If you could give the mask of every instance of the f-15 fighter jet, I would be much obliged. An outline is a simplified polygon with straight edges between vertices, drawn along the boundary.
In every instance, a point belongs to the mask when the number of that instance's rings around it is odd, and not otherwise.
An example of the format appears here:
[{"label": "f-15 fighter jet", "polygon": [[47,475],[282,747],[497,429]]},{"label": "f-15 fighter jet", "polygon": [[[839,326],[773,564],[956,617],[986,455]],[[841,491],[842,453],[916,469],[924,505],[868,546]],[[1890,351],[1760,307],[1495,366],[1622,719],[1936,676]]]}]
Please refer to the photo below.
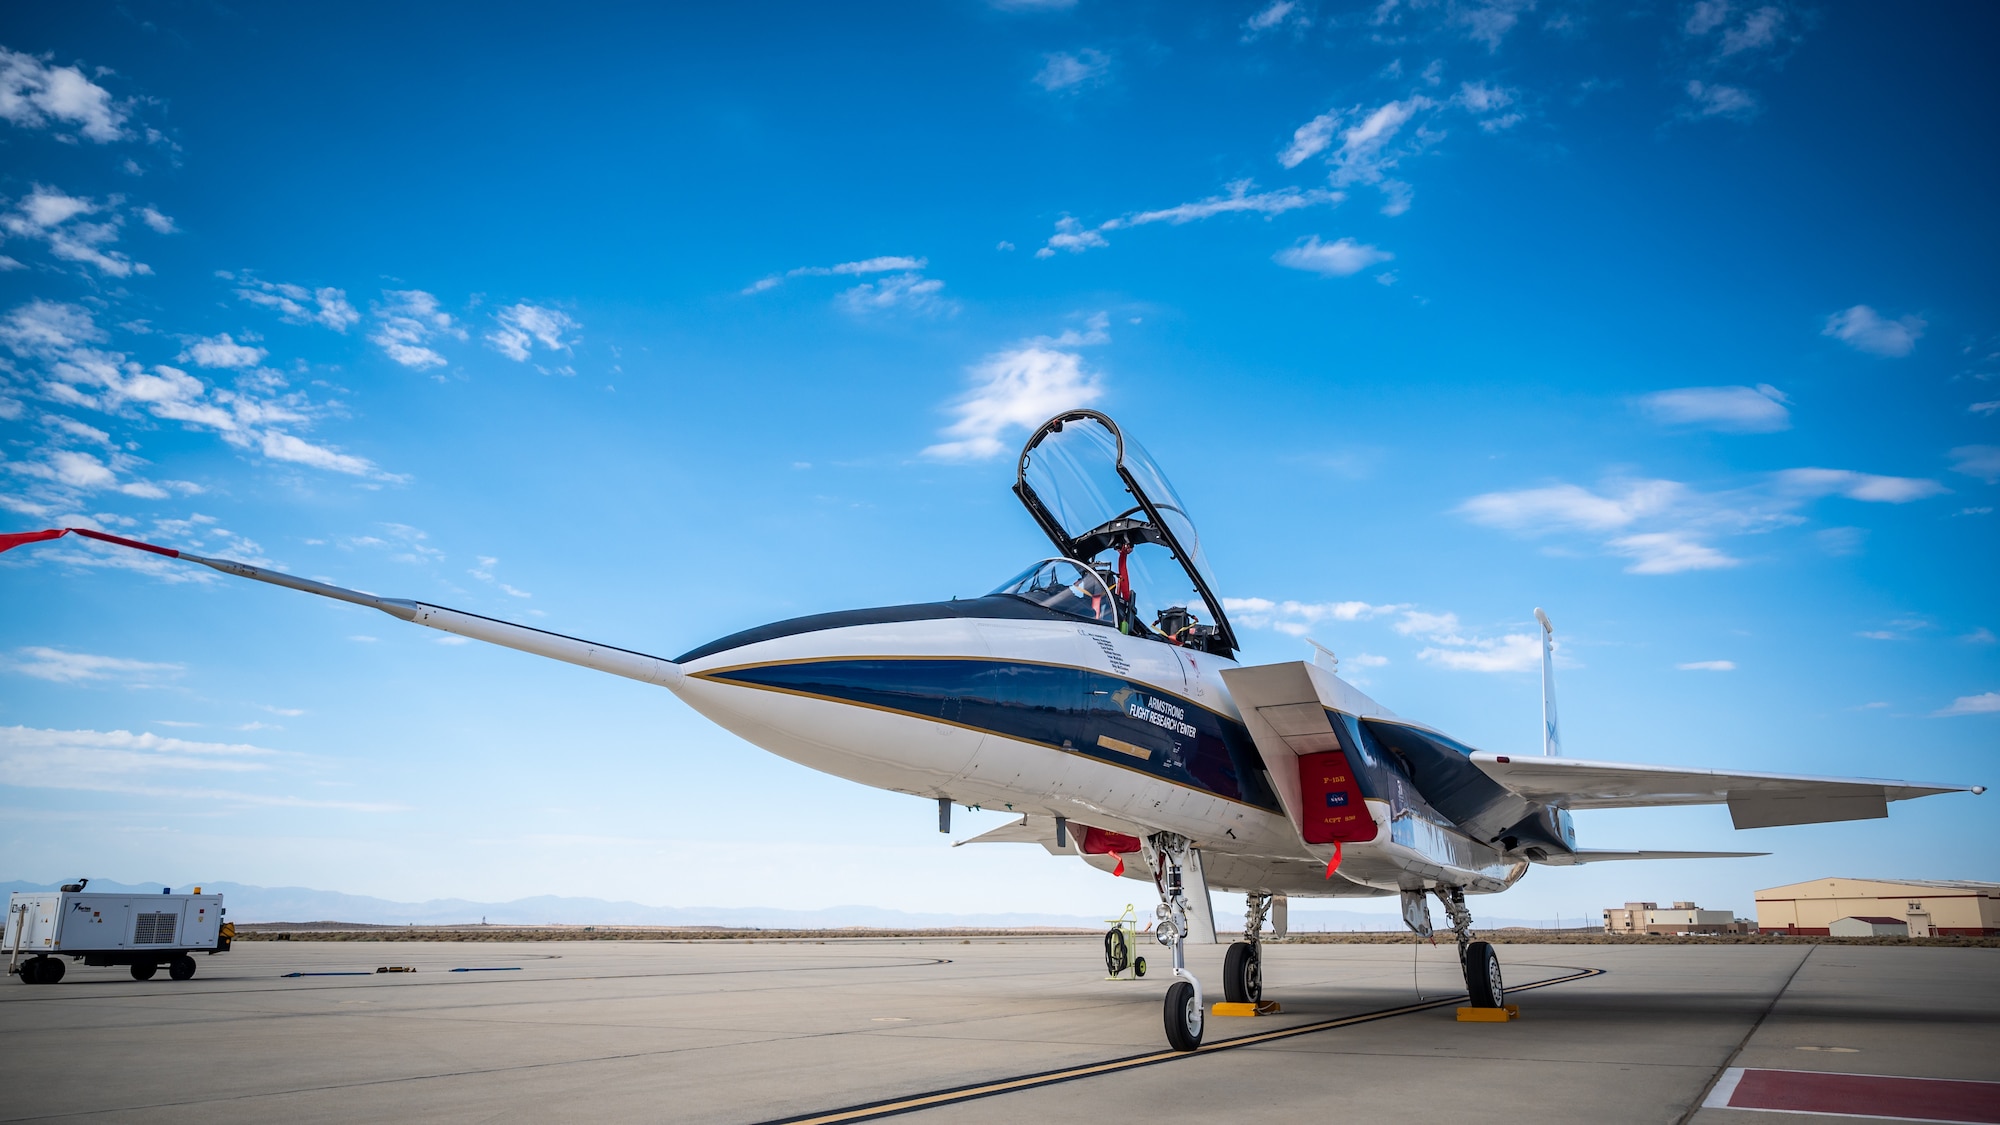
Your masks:
[{"label": "f-15 fighter jet", "polygon": [[1478,751],[1429,726],[1398,716],[1316,662],[1245,666],[1192,520],[1157,464],[1104,413],[1076,409],[1046,421],[1023,447],[1013,488],[1054,550],[984,597],[807,616],[748,629],[668,659],[406,599],[388,598],[79,528],[0,536],[0,549],[68,533],[197,563],[238,576],[378,609],[402,620],[665,687],[732,733],[798,763],[870,786],[936,799],[943,831],[953,804],[1022,811],[1023,820],[975,839],[1030,842],[1159,889],[1156,936],[1173,954],[1163,1013],[1168,1042],[1185,1051],[1200,1046],[1207,1009],[1201,982],[1185,967],[1185,944],[1216,941],[1210,889],[1246,894],[1245,929],[1224,958],[1227,1001],[1260,1001],[1264,923],[1282,935],[1288,897],[1400,896],[1407,925],[1430,935],[1429,896],[1440,899],[1456,937],[1472,1007],[1501,1007],[1506,989],[1492,945],[1476,939],[1466,896],[1504,891],[1536,864],[1755,855],[1741,852],[1597,851],[1577,847],[1571,810],[1727,803],[1737,829],[1885,817],[1889,801],[1982,788],[1618,764],[1561,757],[1552,681],[1552,626],[1543,612],[1544,755],[1513,757]]}]

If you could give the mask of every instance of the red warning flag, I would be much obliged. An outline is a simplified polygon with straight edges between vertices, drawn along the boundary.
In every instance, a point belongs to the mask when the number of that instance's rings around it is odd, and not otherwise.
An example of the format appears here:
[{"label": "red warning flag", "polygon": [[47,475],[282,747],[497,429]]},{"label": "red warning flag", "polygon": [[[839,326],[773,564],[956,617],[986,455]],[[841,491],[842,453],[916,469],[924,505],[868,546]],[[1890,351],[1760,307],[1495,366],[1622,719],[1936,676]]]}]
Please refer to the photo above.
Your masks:
[{"label": "red warning flag", "polygon": [[1342,843],[1336,839],[1334,843],[1334,850],[1326,869],[1325,878],[1331,879],[1342,860]]},{"label": "red warning flag", "polygon": [[1112,874],[1120,877],[1124,874],[1125,866],[1122,855],[1119,855]]},{"label": "red warning flag", "polygon": [[27,543],[59,538],[67,534],[69,529],[51,529],[42,531],[13,533],[0,533],[0,553]]},{"label": "red warning flag", "polygon": [[150,544],[86,528],[63,528],[31,532],[13,533],[0,533],[0,552],[28,543],[59,538],[72,532],[80,536],[174,558],[182,557],[179,551]]}]

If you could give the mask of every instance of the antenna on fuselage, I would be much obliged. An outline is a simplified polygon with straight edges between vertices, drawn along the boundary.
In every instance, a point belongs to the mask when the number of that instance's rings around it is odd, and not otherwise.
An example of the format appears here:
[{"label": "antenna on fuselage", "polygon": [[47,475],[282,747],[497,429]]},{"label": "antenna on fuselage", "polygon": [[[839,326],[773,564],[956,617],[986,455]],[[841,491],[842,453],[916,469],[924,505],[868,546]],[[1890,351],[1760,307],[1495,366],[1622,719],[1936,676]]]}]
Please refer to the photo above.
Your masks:
[{"label": "antenna on fuselage", "polygon": [[1562,755],[1554,688],[1553,661],[1553,628],[1550,619],[1542,609],[1537,607],[1534,614],[1542,629],[1542,674],[1544,745],[1544,756],[1556,757]]},{"label": "antenna on fuselage", "polygon": [[1338,673],[1339,658],[1335,652],[1310,637],[1305,637],[1304,640],[1316,650],[1314,659],[1314,663],[1330,672]]}]

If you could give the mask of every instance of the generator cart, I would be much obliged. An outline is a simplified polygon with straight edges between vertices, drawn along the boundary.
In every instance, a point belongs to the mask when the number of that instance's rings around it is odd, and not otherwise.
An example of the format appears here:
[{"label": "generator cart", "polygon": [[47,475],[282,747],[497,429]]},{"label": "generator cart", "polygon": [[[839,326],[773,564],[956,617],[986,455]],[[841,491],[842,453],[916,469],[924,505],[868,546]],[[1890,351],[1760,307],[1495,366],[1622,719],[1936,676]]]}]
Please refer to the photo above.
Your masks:
[{"label": "generator cart", "polygon": [[235,927],[225,921],[222,895],[203,895],[197,886],[191,894],[174,894],[166,887],[161,894],[84,893],[85,879],[54,892],[13,892],[2,939],[8,956],[7,970],[26,984],[54,984],[65,975],[64,956],[91,966],[128,966],[134,979],[150,980],[163,964],[173,980],[187,980],[197,973],[193,953],[217,953],[229,950]]}]

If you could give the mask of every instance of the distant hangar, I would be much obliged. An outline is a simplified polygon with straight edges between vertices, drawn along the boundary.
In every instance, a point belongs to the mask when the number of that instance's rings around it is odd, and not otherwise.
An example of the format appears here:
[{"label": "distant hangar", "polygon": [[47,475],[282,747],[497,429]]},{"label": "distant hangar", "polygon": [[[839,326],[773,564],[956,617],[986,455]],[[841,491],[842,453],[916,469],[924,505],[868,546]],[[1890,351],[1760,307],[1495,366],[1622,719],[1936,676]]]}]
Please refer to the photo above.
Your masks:
[{"label": "distant hangar", "polygon": [[1832,877],[1756,891],[1757,928],[1764,933],[1827,935],[1835,933],[1835,923],[1845,920],[1896,921],[1904,923],[1910,937],[2000,936],[2000,883],[1944,880],[1880,880]]}]

